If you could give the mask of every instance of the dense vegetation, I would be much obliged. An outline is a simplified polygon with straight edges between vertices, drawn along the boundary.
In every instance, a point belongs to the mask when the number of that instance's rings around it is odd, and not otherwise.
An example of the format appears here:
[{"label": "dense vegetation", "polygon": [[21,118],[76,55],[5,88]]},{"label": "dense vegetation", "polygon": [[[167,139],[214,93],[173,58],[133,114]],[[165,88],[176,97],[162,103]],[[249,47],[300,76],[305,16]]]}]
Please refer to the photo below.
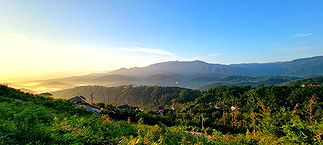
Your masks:
[{"label": "dense vegetation", "polygon": [[309,77],[296,80],[284,83],[282,84],[285,85],[295,85],[310,84],[323,86],[323,76],[318,76],[316,77]]},{"label": "dense vegetation", "polygon": [[[142,107],[147,107],[171,105],[175,102],[181,103],[181,104],[192,101],[198,97],[204,91],[175,87],[148,86],[135,86],[129,85],[127,86],[110,87],[96,86],[82,86],[64,90],[53,92],[54,97],[68,99],[75,96],[84,96],[87,100],[91,100],[90,96],[93,95],[93,101],[97,103],[101,102],[109,104],[127,104],[132,106],[139,105]],[[293,78],[294,77],[285,77],[281,76],[277,77],[259,77],[237,76],[231,76],[229,77],[225,77],[217,78],[220,80],[209,84],[201,88],[202,90],[219,86],[249,86],[253,87],[258,86],[261,84],[267,86],[275,82],[277,82],[273,84],[288,85],[296,85],[301,86],[301,84],[313,84],[320,85],[323,83],[322,79],[323,77],[317,77],[302,79],[297,80],[282,84],[281,83]]]},{"label": "dense vegetation", "polygon": [[[102,107],[101,116],[92,115],[81,106],[77,106],[68,101],[23,93],[17,90],[0,85],[0,144],[73,144],[77,143],[86,144],[197,144],[321,144],[323,135],[323,119],[322,104],[323,86],[310,87],[290,86],[260,86],[253,88],[248,86],[238,87],[218,87],[199,92],[181,88],[171,103],[176,109],[176,114],[169,110],[170,106],[165,106],[164,116],[160,116],[155,110],[147,108],[142,111],[138,109],[129,110],[125,109],[116,109],[112,104],[98,103],[94,105]],[[176,89],[168,88],[170,95]]]},{"label": "dense vegetation", "polygon": [[275,85],[283,83],[286,83],[299,78],[295,77],[281,76],[262,76],[258,77],[244,76],[226,76],[228,77],[219,78],[208,83],[199,87],[199,89],[203,90],[219,86],[250,86],[255,87],[261,85],[269,86],[270,85]]},{"label": "dense vegetation", "polygon": [[[176,87],[147,86],[124,86],[114,87],[92,86],[82,86],[80,87],[76,87],[72,89],[69,89],[61,91],[53,92],[54,96],[61,98],[68,99],[72,97],[80,95],[84,96],[87,100],[91,100],[90,95],[92,94],[94,102],[101,102],[109,104],[128,104],[133,106],[138,105],[148,107],[169,105],[176,100],[182,103],[185,101],[192,101],[200,95],[200,91],[196,90],[187,89]],[[188,91],[189,95],[185,96]]]}]

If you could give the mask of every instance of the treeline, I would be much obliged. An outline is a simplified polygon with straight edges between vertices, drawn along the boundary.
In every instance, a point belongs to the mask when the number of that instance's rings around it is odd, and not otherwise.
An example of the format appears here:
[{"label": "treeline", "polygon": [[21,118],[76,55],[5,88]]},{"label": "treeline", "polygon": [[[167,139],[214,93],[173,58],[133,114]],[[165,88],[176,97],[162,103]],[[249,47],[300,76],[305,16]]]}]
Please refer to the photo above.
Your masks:
[{"label": "treeline", "polygon": [[[113,87],[93,86],[82,86],[60,91],[53,92],[55,98],[61,98],[68,99],[77,96],[84,96],[88,101],[92,101],[92,95],[94,103],[100,103],[119,105],[127,104],[131,106],[139,106],[143,108],[153,108],[159,106],[169,106],[175,103],[179,103],[182,104],[190,102],[206,103],[224,101],[230,105],[238,105],[239,107],[246,106],[248,101],[253,100],[257,101],[260,99],[267,105],[277,107],[281,106],[294,107],[295,103],[295,99],[304,100],[304,96],[298,95],[297,91],[306,91],[311,88],[309,87],[302,88],[301,85],[277,86],[278,85],[253,87],[249,86],[222,86],[209,89],[203,91],[174,87],[150,86],[133,86],[130,85],[126,86]],[[251,98],[252,93],[259,98]],[[226,101],[231,98],[231,102]],[[231,104],[236,103],[238,104]]]},{"label": "treeline", "polygon": [[272,85],[278,85],[283,83],[287,83],[294,80],[299,79],[298,77],[282,76],[256,76],[258,77],[252,76],[254,77],[248,76],[225,76],[227,77],[220,78],[207,83],[199,87],[199,89],[204,90],[215,87],[220,86],[250,86],[255,87],[261,85],[269,86]]},{"label": "treeline", "polygon": [[90,96],[92,94],[94,102],[98,103],[100,102],[108,104],[127,104],[133,106],[138,105],[142,107],[148,107],[153,108],[151,107],[170,105],[174,102],[178,102],[182,103],[194,100],[196,98],[202,93],[198,90],[194,90],[176,87],[149,86],[133,86],[129,85],[127,86],[112,87],[94,86],[83,86],[65,90],[61,91],[53,92],[54,97],[67,99],[71,98],[75,96],[84,96],[87,100],[91,100]]},{"label": "treeline", "polygon": [[316,77],[312,77],[304,78],[288,82],[282,84],[285,85],[295,85],[310,84],[323,86],[323,76],[318,76]]},{"label": "treeline", "polygon": [[[323,132],[318,130],[322,125],[323,105],[322,101],[323,91],[323,86],[310,87],[290,86],[259,86],[255,88],[248,86],[233,86],[231,87],[225,86],[208,89],[200,93],[198,97],[187,90],[181,91],[181,97],[175,98],[179,100],[173,101],[173,105],[177,109],[177,113],[175,117],[168,111],[164,116],[160,116],[156,111],[148,110],[143,112],[137,111],[127,112],[127,110],[123,111],[112,109],[118,113],[111,113],[107,112],[110,116],[114,116],[125,120],[130,119],[137,124],[140,119],[146,124],[154,125],[160,123],[170,126],[176,125],[187,126],[191,126],[194,131],[202,131],[206,131],[211,135],[213,129],[224,134],[228,133],[233,134],[245,134],[248,132],[255,132],[267,133],[278,138],[295,133],[299,135],[291,137],[295,139],[307,139],[308,142],[314,142],[317,137],[321,137]],[[301,128],[293,128],[296,125]]]},{"label": "treeline", "polygon": [[[323,135],[322,125],[323,107],[322,99],[323,93],[323,86],[317,86],[304,87],[298,86],[260,86],[253,88],[249,86],[222,86],[209,89],[198,93],[186,90],[181,90],[179,96],[172,100],[172,105],[165,106],[165,111],[162,117],[153,108],[142,111],[136,110],[129,111],[129,110],[116,109],[113,105],[99,103],[100,107],[115,111],[113,112],[101,112],[119,120],[127,120],[136,123],[141,123],[151,125],[163,124],[167,126],[182,126],[188,131],[203,132],[219,140],[226,140],[219,136],[226,135],[235,141],[229,142],[234,144],[248,140],[254,143],[274,143],[297,144],[306,143],[313,144],[320,143]],[[171,106],[176,107],[176,114],[173,114],[170,110]],[[222,142],[214,142],[217,143],[224,143]]]},{"label": "treeline", "polygon": [[[310,87],[288,86],[259,86],[255,88],[245,87],[218,87],[206,90],[202,93],[200,97],[196,98],[194,102],[187,103],[186,107],[182,108],[180,112],[184,115],[179,117],[179,118],[187,124],[195,124],[201,127],[201,121],[194,121],[194,116],[198,115],[203,115],[205,119],[205,126],[208,127],[214,128],[223,132],[240,133],[246,133],[247,130],[252,131],[262,130],[263,131],[269,132],[279,137],[286,135],[287,132],[283,131],[284,126],[289,124],[291,120],[296,118],[303,123],[305,126],[316,123],[321,124],[323,112],[322,111],[323,87]],[[236,110],[232,110],[231,106],[237,109]]]}]

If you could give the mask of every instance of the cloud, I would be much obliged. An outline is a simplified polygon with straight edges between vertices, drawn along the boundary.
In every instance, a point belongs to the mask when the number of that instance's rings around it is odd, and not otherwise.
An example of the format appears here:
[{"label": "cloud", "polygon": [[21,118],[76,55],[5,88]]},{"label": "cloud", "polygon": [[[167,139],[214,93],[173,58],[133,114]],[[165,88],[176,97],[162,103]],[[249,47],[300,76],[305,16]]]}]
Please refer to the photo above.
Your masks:
[{"label": "cloud", "polygon": [[165,50],[154,49],[144,48],[137,48],[138,52],[139,51],[150,53],[162,55],[173,55],[173,54]]},{"label": "cloud", "polygon": [[209,54],[205,56],[203,56],[193,57],[193,60],[203,60],[208,59],[219,56],[221,54],[217,53],[211,53],[213,54]]},{"label": "cloud", "polygon": [[138,45],[139,43],[138,42],[130,41],[122,41],[123,44],[132,45]]},{"label": "cloud", "polygon": [[310,36],[314,33],[299,33],[294,35],[296,36],[294,37],[303,37]]},{"label": "cloud", "polygon": [[158,49],[144,48],[138,47],[134,47],[132,48],[121,48],[121,50],[126,51],[141,52],[149,53],[152,54],[163,55],[170,56],[174,57],[175,55],[170,52],[169,52],[165,50]]}]

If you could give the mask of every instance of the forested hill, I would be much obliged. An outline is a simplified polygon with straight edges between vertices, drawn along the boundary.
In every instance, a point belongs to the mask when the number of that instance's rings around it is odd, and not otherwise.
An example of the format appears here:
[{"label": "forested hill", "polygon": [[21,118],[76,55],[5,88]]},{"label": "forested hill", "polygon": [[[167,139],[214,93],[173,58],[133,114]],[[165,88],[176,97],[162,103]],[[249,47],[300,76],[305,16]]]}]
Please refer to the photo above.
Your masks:
[{"label": "forested hill", "polygon": [[261,85],[266,85],[264,86],[283,84],[288,84],[288,82],[298,79],[300,78],[296,77],[280,76],[261,76],[257,77],[245,76],[227,76],[229,77],[224,77],[210,82],[206,84],[199,87],[199,89],[203,90],[219,86],[250,86],[255,87]]},{"label": "forested hill", "polygon": [[284,85],[295,85],[310,84],[323,86],[323,76],[319,76],[317,77],[313,77],[298,79],[293,81],[282,83]]},{"label": "forested hill", "polygon": [[200,95],[200,91],[176,87],[147,86],[124,86],[114,87],[92,86],[81,86],[70,89],[62,90],[63,91],[52,92],[55,97],[61,98],[68,99],[75,96],[84,96],[87,100],[91,101],[90,95],[93,94],[93,99],[95,103],[101,102],[115,104],[119,104],[140,105],[149,106],[168,105],[174,102],[179,102],[183,103],[185,102],[192,101]]},{"label": "forested hill", "polygon": [[[226,86],[211,88],[204,91],[175,87],[148,86],[124,86],[114,87],[92,86],[82,86],[55,92],[53,91],[54,97],[67,99],[71,98],[75,96],[83,96],[89,101],[91,101],[91,94],[93,97],[93,101],[97,103],[101,102],[105,103],[118,104],[140,105],[146,107],[152,107],[170,105],[176,103],[182,103],[193,102],[199,100],[204,100],[210,90],[214,90],[219,89],[218,94],[211,97],[216,99],[222,95],[226,94],[225,97],[229,97],[233,95],[237,97],[241,97],[245,92],[256,89],[249,86],[231,86],[233,87]],[[300,85],[294,86],[271,86],[265,87],[267,92],[265,93],[274,93],[270,95],[274,99],[289,101],[286,97],[280,98],[279,97],[281,93],[287,96],[291,95],[292,92],[297,90],[302,89]],[[232,88],[238,88],[236,89],[242,88],[238,94],[229,94],[232,92],[226,92]],[[280,88],[277,90],[271,90],[271,88]],[[322,93],[322,90],[316,93]],[[269,95],[267,94],[260,94],[263,95]],[[212,102],[213,98],[212,100],[208,102]]]}]

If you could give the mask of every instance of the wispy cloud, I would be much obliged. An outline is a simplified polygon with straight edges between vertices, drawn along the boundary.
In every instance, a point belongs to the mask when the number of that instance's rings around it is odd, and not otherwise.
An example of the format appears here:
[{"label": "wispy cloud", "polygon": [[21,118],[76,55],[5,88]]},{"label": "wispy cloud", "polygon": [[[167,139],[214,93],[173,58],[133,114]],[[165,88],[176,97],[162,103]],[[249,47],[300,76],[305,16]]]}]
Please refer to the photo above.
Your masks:
[{"label": "wispy cloud", "polygon": [[303,37],[310,36],[314,33],[299,33],[294,35],[296,36],[294,37]]},{"label": "wispy cloud", "polygon": [[139,52],[143,52],[152,54],[163,55],[171,56],[175,56],[174,54],[166,50],[158,49],[145,48],[137,47],[132,47],[130,48],[121,48],[122,51],[128,51]]},{"label": "wispy cloud", "polygon": [[193,57],[193,60],[203,60],[208,59],[219,56],[221,54],[217,53],[211,53],[213,54],[209,54],[205,56],[203,56]]},{"label": "wispy cloud", "polygon": [[139,43],[138,42],[130,41],[122,41],[123,44],[132,45],[138,45]]}]

